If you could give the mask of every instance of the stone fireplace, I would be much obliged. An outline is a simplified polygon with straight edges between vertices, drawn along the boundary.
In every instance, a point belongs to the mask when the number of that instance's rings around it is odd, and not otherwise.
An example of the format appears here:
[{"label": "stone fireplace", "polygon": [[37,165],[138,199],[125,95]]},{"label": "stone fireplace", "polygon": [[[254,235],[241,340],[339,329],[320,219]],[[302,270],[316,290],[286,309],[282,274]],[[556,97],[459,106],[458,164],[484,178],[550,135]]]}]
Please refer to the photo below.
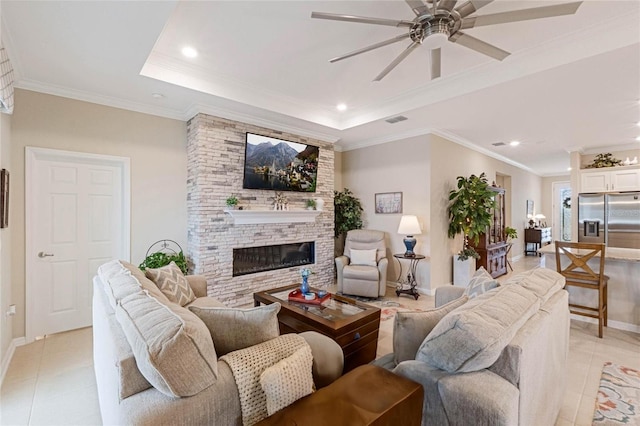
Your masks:
[{"label": "stone fireplace", "polygon": [[[254,292],[300,282],[300,268],[302,264],[312,269],[311,286],[327,285],[333,283],[334,217],[333,205],[334,173],[334,151],[331,143],[199,113],[189,121],[187,127],[188,177],[187,181],[188,233],[187,256],[193,264],[193,272],[207,277],[209,295],[217,298],[230,306],[250,304]],[[286,192],[290,211],[272,212],[275,190],[250,190],[242,188],[246,131],[299,143],[315,145],[320,148],[316,193]],[[244,213],[269,212],[258,219],[244,220],[235,215],[225,213],[227,196],[236,195]],[[249,259],[273,259],[282,262],[278,267],[256,267],[255,271],[238,273],[238,266],[246,266]],[[309,215],[305,208],[308,198],[322,198],[325,202],[323,211]]]}]

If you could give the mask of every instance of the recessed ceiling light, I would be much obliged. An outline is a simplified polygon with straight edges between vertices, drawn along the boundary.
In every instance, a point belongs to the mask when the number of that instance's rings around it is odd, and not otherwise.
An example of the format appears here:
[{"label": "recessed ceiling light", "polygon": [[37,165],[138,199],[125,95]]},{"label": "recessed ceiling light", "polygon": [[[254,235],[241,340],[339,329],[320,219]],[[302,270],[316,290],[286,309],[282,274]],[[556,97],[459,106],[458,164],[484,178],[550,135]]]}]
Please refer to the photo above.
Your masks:
[{"label": "recessed ceiling light", "polygon": [[185,46],[181,51],[184,56],[190,58],[194,58],[198,56],[198,53],[196,49],[192,47],[188,46]]},{"label": "recessed ceiling light", "polygon": [[640,141],[640,136],[638,136],[637,138],[636,136],[636,141]]},{"label": "recessed ceiling light", "polygon": [[341,103],[336,105],[336,109],[339,111],[346,111],[347,109],[347,105],[343,103]]},{"label": "recessed ceiling light", "polygon": [[162,93],[154,93],[153,92],[152,97],[156,99],[161,99],[165,97]]},{"label": "recessed ceiling light", "polygon": [[513,141],[512,141],[508,144],[511,146],[517,146],[521,143],[519,141],[515,140]]},{"label": "recessed ceiling light", "polygon": [[637,124],[637,126],[640,126],[640,121],[638,121]]},{"label": "recessed ceiling light", "polygon": [[567,171],[571,171],[572,169],[573,168],[569,167],[568,166]]}]

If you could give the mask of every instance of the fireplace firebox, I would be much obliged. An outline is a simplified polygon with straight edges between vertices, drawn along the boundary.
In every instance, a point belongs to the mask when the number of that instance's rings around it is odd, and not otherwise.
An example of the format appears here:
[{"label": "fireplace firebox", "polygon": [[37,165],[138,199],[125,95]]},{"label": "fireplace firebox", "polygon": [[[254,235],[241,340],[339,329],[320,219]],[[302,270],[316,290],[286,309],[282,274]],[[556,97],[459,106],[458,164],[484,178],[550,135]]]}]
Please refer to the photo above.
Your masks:
[{"label": "fireplace firebox", "polygon": [[233,276],[239,276],[261,272],[311,264],[315,263],[315,242],[311,241],[310,242],[294,243],[254,247],[240,248],[233,249]]}]

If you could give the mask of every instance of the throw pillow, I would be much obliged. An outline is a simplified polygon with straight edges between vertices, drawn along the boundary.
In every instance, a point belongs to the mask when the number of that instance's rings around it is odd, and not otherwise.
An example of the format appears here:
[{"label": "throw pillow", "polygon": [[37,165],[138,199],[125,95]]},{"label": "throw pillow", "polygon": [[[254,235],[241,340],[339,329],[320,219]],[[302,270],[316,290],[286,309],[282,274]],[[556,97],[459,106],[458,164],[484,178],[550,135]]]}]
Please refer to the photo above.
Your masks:
[{"label": "throw pillow", "polygon": [[538,268],[522,272],[513,276],[504,282],[502,286],[513,285],[519,285],[535,293],[540,299],[543,305],[551,296],[564,287],[565,283],[565,277],[551,269],[543,268]]},{"label": "throw pillow", "polygon": [[115,315],[132,350],[138,368],[147,381],[164,394],[175,397],[185,397],[195,395],[213,384],[217,377],[217,358],[214,346],[206,326],[191,311],[172,303],[166,305],[142,290],[122,299],[115,309]]},{"label": "throw pillow", "polygon": [[286,407],[299,399],[312,393],[314,384],[312,374],[312,365],[313,359],[311,350],[309,345],[304,345],[297,350],[290,356],[280,361],[274,365],[266,369],[260,376],[260,385],[266,396],[266,401],[268,416]]},{"label": "throw pillow", "polygon": [[438,308],[431,309],[423,312],[397,312],[394,320],[393,337],[393,341],[394,361],[396,365],[405,360],[414,360],[417,352],[421,344],[425,338],[442,318],[447,314],[468,301],[467,296],[463,296],[448,303]]},{"label": "throw pillow", "polygon": [[493,291],[479,296],[446,315],[432,330],[421,345],[416,356],[416,360],[424,362],[434,367],[452,373],[476,371],[490,367],[499,357],[502,351],[525,322],[538,311],[540,304],[538,297],[532,292],[520,286],[511,285],[497,288]]},{"label": "throw pillow", "polygon": [[476,270],[469,283],[465,290],[464,294],[471,299],[485,293],[490,290],[499,286],[498,282],[488,273],[484,267],[481,267],[477,270]]},{"label": "throw pillow", "polygon": [[189,306],[190,310],[204,322],[210,332],[217,355],[222,356],[230,352],[246,348],[270,340],[279,336],[279,328],[277,315],[281,307],[280,303],[274,303],[269,305],[246,309],[232,308],[206,308],[194,306]]},{"label": "throw pillow", "polygon": [[178,266],[173,261],[168,265],[156,269],[146,268],[145,273],[146,277],[153,281],[162,292],[170,301],[178,304],[184,306],[196,299],[196,297],[187,280]]},{"label": "throw pillow", "polygon": [[350,249],[350,265],[377,266],[376,257],[377,253],[377,249],[362,250]]}]

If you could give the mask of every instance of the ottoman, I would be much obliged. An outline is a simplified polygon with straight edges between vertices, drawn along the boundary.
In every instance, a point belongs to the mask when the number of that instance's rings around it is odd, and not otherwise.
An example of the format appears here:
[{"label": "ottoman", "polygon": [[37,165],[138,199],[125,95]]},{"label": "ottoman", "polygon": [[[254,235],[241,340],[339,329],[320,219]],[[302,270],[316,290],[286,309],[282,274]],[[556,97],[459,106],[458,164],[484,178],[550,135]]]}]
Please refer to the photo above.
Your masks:
[{"label": "ottoman", "polygon": [[365,365],[356,368],[329,385],[277,412],[257,424],[263,426],[269,425],[288,426],[298,425],[311,426],[351,426],[362,425],[417,426],[421,424],[423,397],[423,389],[421,385],[403,377],[396,375],[385,369],[372,365]]}]

